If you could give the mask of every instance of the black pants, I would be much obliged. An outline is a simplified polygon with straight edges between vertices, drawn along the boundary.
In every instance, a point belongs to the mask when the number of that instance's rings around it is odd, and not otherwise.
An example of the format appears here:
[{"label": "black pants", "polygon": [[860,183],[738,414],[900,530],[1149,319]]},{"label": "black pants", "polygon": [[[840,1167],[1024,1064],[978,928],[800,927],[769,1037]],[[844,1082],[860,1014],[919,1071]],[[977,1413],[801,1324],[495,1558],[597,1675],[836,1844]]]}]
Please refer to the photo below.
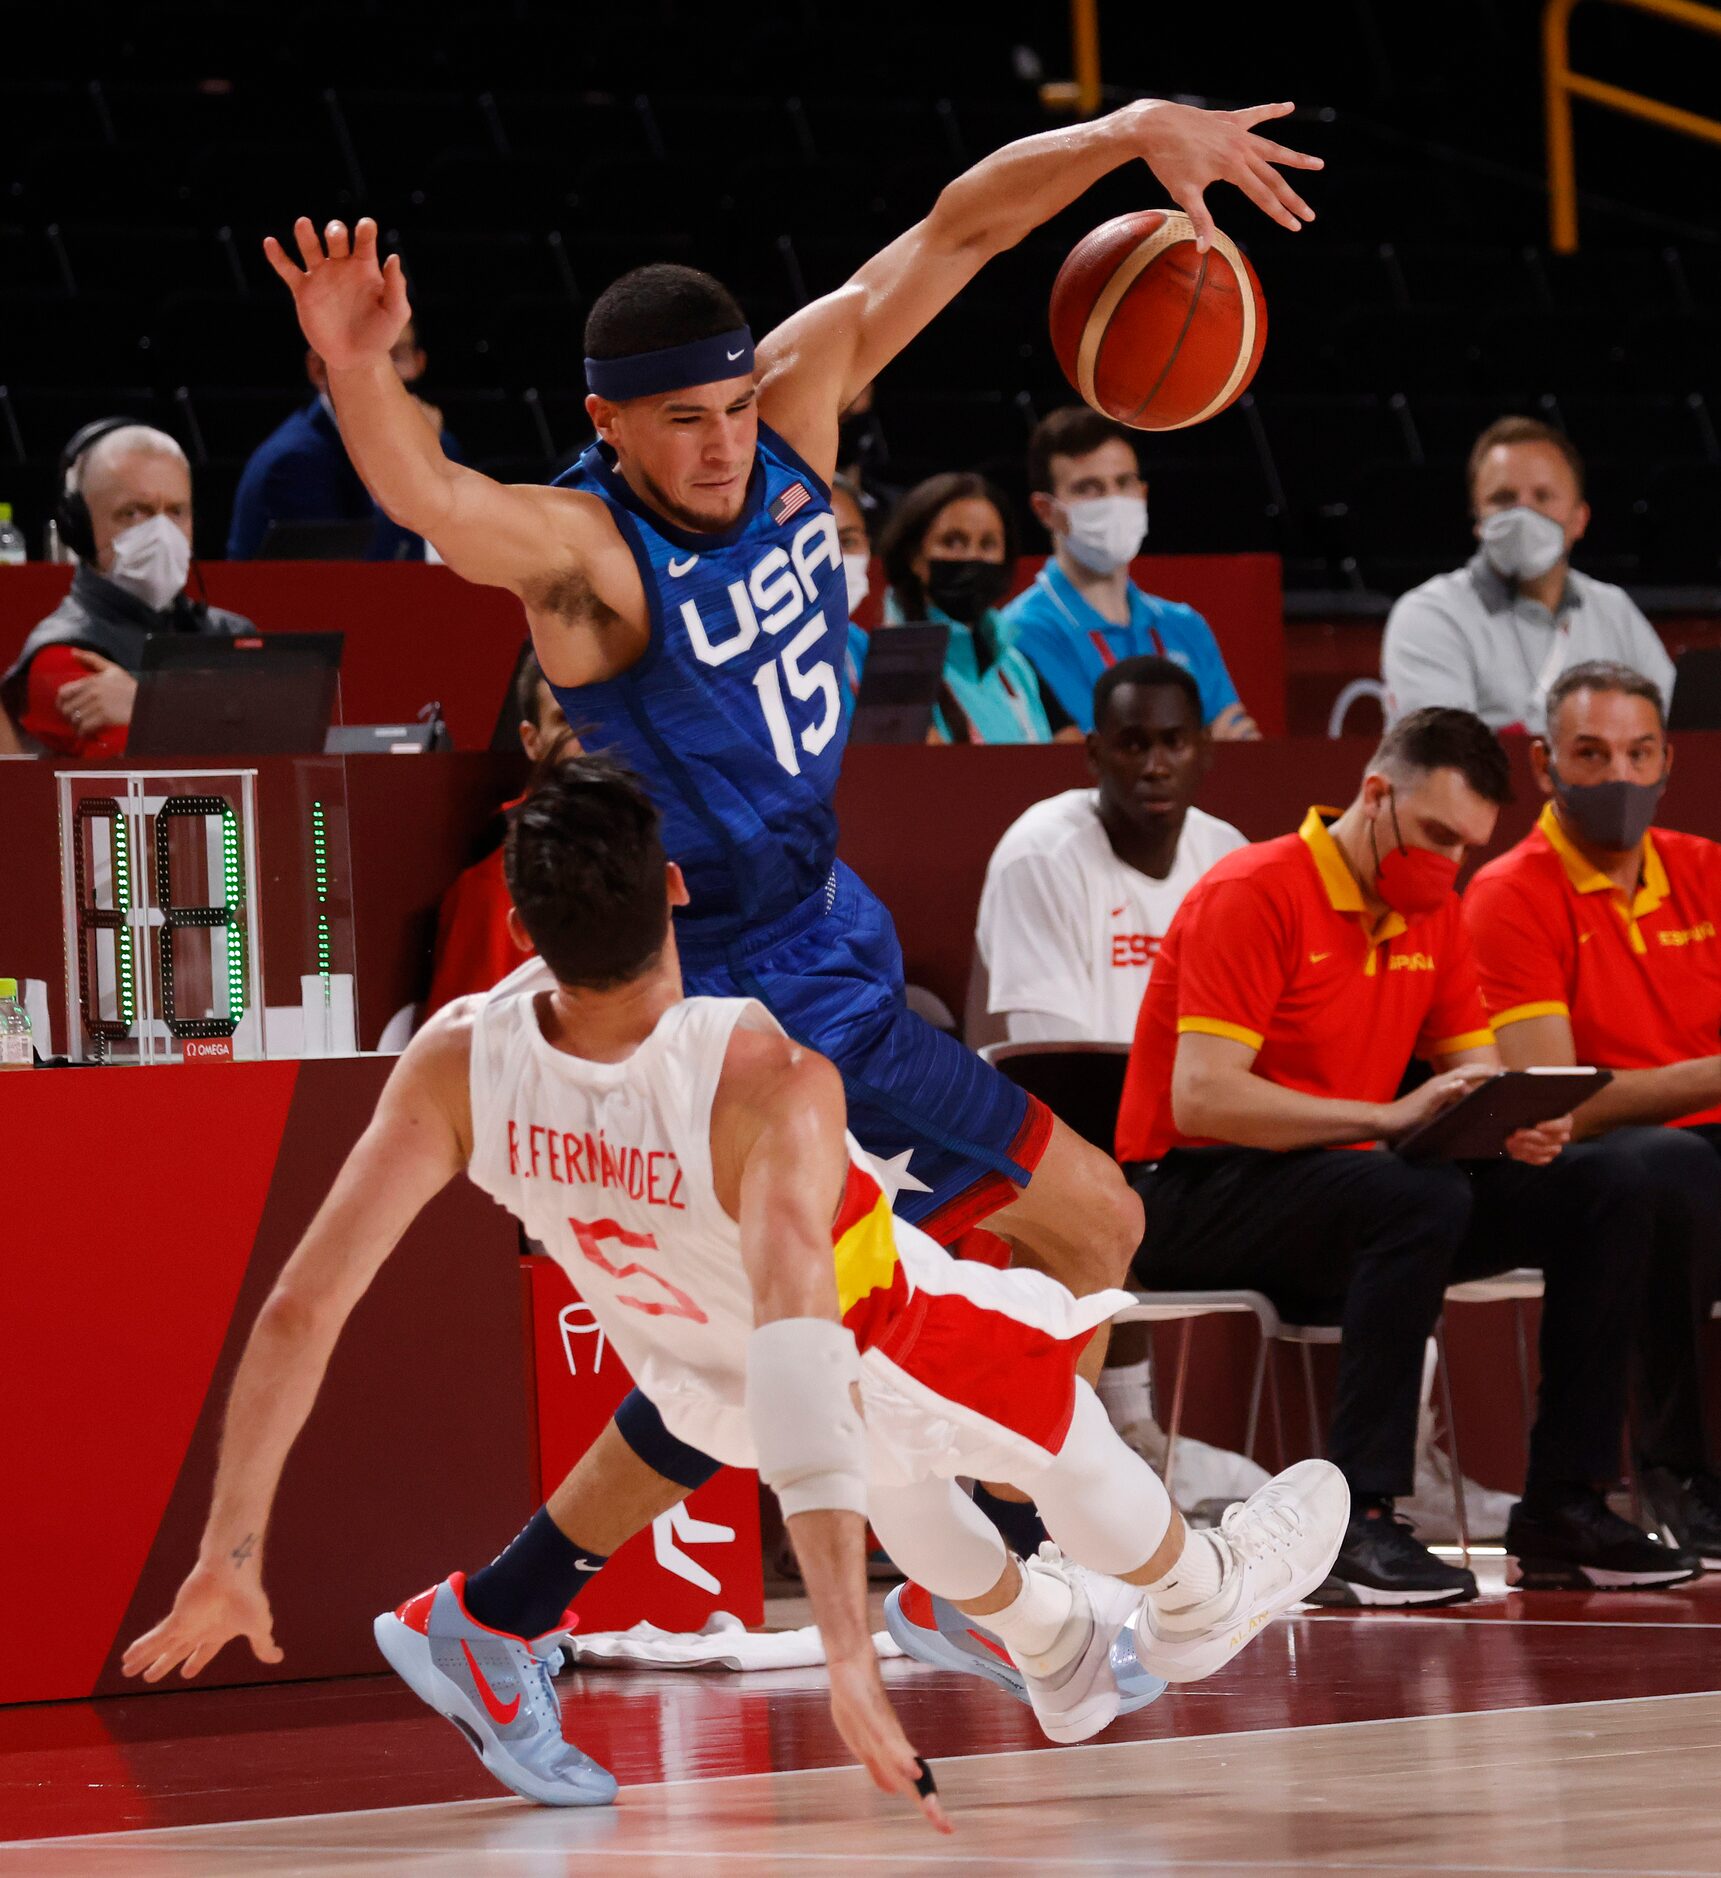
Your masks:
[{"label": "black pants", "polygon": [[1702,1347],[1713,1304],[1721,1293],[1721,1126],[1622,1129],[1606,1140],[1624,1143],[1641,1159],[1649,1178],[1655,1210],[1654,1236],[1645,1272],[1635,1351],[1636,1446],[1640,1463],[1690,1475],[1710,1466],[1705,1420]]},{"label": "black pants", "polygon": [[1526,1490],[1613,1479],[1618,1473],[1631,1338],[1655,1232],[1654,1182],[1659,1149],[1636,1138],[1669,1130],[1631,1130],[1569,1149],[1544,1170],[1506,1160],[1415,1168],[1382,1150],[1316,1150],[1287,1153],[1227,1147],[1174,1151],[1155,1167],[1134,1172],[1147,1217],[1135,1274],[1148,1289],[1243,1287],[1265,1292],[1288,1321],[1342,1324],[1338,1389],[1328,1446],[1356,1495],[1399,1496],[1411,1492],[1424,1349],[1450,1283],[1528,1265],[1544,1271],[1540,1405],[1531,1440]]}]

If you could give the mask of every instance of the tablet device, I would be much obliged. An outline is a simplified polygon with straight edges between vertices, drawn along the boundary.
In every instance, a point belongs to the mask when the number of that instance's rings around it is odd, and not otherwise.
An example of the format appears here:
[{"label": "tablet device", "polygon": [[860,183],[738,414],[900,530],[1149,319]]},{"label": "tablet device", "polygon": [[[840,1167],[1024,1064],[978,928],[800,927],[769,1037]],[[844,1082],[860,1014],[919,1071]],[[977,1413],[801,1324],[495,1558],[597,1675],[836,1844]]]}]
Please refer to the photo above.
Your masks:
[{"label": "tablet device", "polygon": [[848,741],[859,744],[923,743],[932,726],[949,639],[949,627],[937,622],[878,627],[871,632]]},{"label": "tablet device", "polygon": [[1595,1095],[1613,1079],[1610,1071],[1589,1067],[1542,1067],[1503,1072],[1476,1086],[1468,1094],[1395,1144],[1395,1151],[1408,1162],[1422,1163],[1495,1158],[1504,1152],[1506,1140],[1515,1131],[1563,1116]]}]

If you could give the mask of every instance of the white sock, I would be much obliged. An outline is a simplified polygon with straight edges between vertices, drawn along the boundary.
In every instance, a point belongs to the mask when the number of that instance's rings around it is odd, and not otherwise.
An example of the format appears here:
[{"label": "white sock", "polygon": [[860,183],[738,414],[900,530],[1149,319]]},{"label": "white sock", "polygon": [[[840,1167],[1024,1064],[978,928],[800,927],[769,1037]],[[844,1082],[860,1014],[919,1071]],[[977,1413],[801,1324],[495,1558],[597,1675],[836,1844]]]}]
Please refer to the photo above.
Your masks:
[{"label": "white sock", "polygon": [[1235,1567],[1229,1551],[1213,1533],[1189,1528],[1182,1554],[1170,1571],[1144,1588],[1156,1620],[1185,1620],[1218,1596]]},{"label": "white sock", "polygon": [[1063,1665],[1043,1661],[1055,1645],[1070,1616],[1074,1601],[1071,1587],[1061,1576],[1018,1561],[1022,1583],[1016,1598],[1001,1610],[974,1620],[995,1633],[1028,1668],[1050,1671]]},{"label": "white sock", "polygon": [[1151,1364],[1146,1358],[1139,1362],[1102,1369],[1095,1388],[1112,1427],[1121,1431],[1135,1424],[1150,1419],[1152,1406],[1151,1391]]}]

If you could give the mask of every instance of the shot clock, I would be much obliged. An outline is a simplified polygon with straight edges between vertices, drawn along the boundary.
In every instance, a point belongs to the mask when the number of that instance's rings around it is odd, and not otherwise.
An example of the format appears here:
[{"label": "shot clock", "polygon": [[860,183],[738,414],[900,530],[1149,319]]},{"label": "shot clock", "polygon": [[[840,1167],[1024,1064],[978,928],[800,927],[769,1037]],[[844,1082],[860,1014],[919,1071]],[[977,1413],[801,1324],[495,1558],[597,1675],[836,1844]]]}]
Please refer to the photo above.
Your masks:
[{"label": "shot clock", "polygon": [[[258,770],[67,771],[58,775],[63,909],[67,966],[66,1033],[74,1061],[142,1064],[326,1053],[352,1049],[352,948],[342,765],[313,759],[269,769],[264,783]],[[266,1007],[263,956],[264,881],[278,986],[288,995],[274,1010]],[[271,872],[260,865],[260,827],[269,833]]]}]

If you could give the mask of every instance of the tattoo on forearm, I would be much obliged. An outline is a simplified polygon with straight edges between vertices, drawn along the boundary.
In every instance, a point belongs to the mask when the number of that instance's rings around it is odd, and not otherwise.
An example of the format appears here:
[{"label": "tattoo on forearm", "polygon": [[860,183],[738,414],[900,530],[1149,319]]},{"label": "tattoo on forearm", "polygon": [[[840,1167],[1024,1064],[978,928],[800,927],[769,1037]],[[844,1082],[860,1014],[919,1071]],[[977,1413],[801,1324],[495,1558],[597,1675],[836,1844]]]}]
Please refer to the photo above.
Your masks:
[{"label": "tattoo on forearm", "polygon": [[238,1546],[233,1549],[230,1556],[236,1565],[243,1565],[251,1556],[255,1547],[255,1533],[248,1533]]}]

